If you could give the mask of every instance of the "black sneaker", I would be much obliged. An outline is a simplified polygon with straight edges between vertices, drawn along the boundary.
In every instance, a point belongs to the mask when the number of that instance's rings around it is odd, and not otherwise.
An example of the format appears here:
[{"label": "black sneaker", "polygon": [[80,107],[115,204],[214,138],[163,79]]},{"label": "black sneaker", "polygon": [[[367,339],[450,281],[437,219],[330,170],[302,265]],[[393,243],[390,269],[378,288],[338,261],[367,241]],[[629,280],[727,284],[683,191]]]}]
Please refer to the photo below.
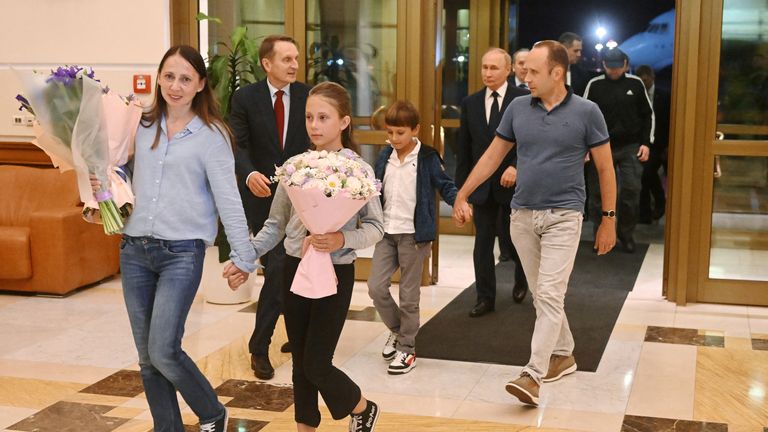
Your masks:
[{"label": "black sneaker", "polygon": [[349,432],[370,432],[374,431],[376,422],[379,415],[379,409],[376,403],[368,400],[366,409],[360,414],[350,414]]},{"label": "black sneaker", "polygon": [[225,410],[224,416],[220,419],[212,422],[204,423],[200,423],[200,432],[225,432],[227,428],[228,418],[228,413],[225,407]]}]

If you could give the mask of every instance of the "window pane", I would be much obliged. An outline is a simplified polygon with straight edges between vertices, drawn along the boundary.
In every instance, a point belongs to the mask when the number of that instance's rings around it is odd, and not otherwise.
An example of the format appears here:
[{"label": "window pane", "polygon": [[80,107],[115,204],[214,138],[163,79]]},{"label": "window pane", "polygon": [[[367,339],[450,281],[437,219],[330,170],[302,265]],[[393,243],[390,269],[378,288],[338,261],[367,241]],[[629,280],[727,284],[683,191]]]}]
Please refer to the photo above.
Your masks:
[{"label": "window pane", "polygon": [[724,0],[719,86],[718,123],[729,125],[743,125],[751,127],[720,127],[729,139],[764,139],[768,132],[764,126],[768,126],[768,9],[766,0]]},{"label": "window pane", "polygon": [[715,179],[714,186],[710,264],[710,278],[768,281],[768,212],[768,157],[719,156],[717,160],[719,176]]},{"label": "window pane", "polygon": [[[218,44],[222,42],[230,45],[230,36],[234,28],[240,26],[246,26],[249,37],[259,42],[266,36],[272,34],[281,34],[285,32],[285,11],[284,2],[278,2],[267,0],[208,0],[208,15],[222,20],[221,24],[202,22],[201,26],[208,25],[208,35],[207,42],[208,51],[212,54],[222,53],[223,48]],[[206,45],[201,42],[201,49]],[[201,30],[201,35],[206,33]]]},{"label": "window pane", "polygon": [[[307,84],[312,85],[325,81],[338,82],[351,93],[354,117],[369,117],[378,109],[395,101],[396,94],[397,24],[397,0],[307,0],[307,11],[306,43],[307,51]],[[368,122],[356,122],[357,128],[369,128]]]}]

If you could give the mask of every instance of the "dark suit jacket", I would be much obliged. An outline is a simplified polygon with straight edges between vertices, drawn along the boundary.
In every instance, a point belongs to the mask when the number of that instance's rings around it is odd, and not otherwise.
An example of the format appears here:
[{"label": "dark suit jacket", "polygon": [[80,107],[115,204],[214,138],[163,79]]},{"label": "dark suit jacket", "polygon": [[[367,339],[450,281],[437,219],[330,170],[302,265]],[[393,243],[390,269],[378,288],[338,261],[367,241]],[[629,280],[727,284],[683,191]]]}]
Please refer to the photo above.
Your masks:
[{"label": "dark suit jacket", "polygon": [[589,81],[597,75],[597,74],[586,69],[582,67],[577,63],[569,67],[571,74],[571,87],[576,95],[583,96],[587,85]]},{"label": "dark suit jacket", "polygon": [[232,99],[232,107],[229,120],[236,141],[235,166],[239,188],[249,226],[254,233],[259,231],[268,217],[270,207],[276,188],[276,184],[272,184],[272,196],[267,198],[258,198],[251,193],[246,184],[246,178],[252,171],[257,171],[268,177],[274,176],[276,166],[280,166],[287,159],[308,149],[310,144],[305,125],[305,110],[309,87],[302,83],[296,82],[290,85],[290,110],[287,117],[287,126],[285,146],[282,150],[278,140],[278,135],[272,101],[266,79],[244,87],[235,92]]},{"label": "dark suit jacket", "polygon": [[[458,187],[463,185],[472,169],[493,140],[498,124],[488,124],[485,113],[485,97],[486,87],[462,100],[460,126],[457,142],[457,164],[455,180]],[[514,147],[507,155],[495,173],[475,190],[468,200],[471,204],[485,204],[491,197],[499,203],[509,205],[515,188],[506,188],[500,185],[500,177],[508,167],[516,165],[516,151]],[[509,103],[516,97],[529,94],[529,91],[509,84],[500,108],[502,116]]]},{"label": "dark suit jacket", "polygon": [[662,153],[666,151],[669,142],[670,124],[670,117],[671,101],[669,93],[655,86],[654,93],[654,97],[652,103],[655,121],[654,134],[654,141],[650,151]]}]

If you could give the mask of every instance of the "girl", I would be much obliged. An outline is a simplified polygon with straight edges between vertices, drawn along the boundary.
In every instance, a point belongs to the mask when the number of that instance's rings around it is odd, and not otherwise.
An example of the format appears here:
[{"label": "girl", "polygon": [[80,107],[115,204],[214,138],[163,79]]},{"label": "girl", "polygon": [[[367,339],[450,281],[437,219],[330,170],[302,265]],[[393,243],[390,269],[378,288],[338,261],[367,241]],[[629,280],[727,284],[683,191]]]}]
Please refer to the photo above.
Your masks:
[{"label": "girl", "polygon": [[[184,432],[176,394],[177,389],[199,419],[201,432],[225,432],[227,423],[227,411],[219,401],[211,385],[181,347],[186,319],[200,282],[205,248],[213,243],[217,230],[217,217],[221,218],[233,251],[231,255],[233,265],[245,271],[254,271],[256,256],[249,242],[247,225],[236,184],[230,131],[220,116],[206,77],[205,63],[197,50],[188,46],[174,46],[166,52],[159,65],[153,106],[143,117],[136,134],[132,181],[136,199],[135,208],[125,227],[120,247],[120,260],[124,297],[137,350],[144,388],[156,431]],[[92,178],[95,190],[100,185]]]},{"label": "girl", "polygon": [[[349,377],[331,363],[350,304],[354,280],[355,249],[370,247],[382,238],[383,232],[381,203],[378,199],[372,199],[337,232],[320,235],[310,235],[309,240],[316,250],[330,253],[338,281],[336,294],[318,299],[310,299],[296,295],[290,290],[302,253],[302,245],[307,234],[283,187],[278,187],[268,219],[252,242],[258,256],[268,252],[285,236],[284,244],[286,251],[284,294],[284,314],[288,338],[292,348],[295,416],[298,432],[314,431],[320,423],[320,413],[318,409],[318,390],[335,420],[350,416],[349,430],[353,432],[373,432],[379,412],[378,406],[362,396],[360,389]],[[311,89],[306,105],[306,128],[315,150],[337,151],[346,148],[357,150],[352,137],[350,96],[342,86],[331,82],[324,82]],[[228,264],[224,272],[231,285],[236,286],[244,281],[245,273]],[[371,166],[359,161],[372,173]]]}]

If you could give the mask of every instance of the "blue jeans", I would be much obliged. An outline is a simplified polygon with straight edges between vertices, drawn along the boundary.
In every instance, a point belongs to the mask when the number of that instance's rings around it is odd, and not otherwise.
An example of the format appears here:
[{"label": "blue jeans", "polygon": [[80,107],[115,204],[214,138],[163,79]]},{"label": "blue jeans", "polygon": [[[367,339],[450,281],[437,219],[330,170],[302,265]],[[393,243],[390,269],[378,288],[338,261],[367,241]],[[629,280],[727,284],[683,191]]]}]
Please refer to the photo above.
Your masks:
[{"label": "blue jeans", "polygon": [[177,390],[202,423],[217,420],[224,416],[224,409],[211,385],[181,347],[185,323],[201,279],[205,245],[202,240],[187,240],[173,241],[142,237],[124,236],[121,242],[120,262],[125,303],[139,357],[139,362],[144,389],[153,419],[155,432],[183,432],[184,428],[176,395]]}]

